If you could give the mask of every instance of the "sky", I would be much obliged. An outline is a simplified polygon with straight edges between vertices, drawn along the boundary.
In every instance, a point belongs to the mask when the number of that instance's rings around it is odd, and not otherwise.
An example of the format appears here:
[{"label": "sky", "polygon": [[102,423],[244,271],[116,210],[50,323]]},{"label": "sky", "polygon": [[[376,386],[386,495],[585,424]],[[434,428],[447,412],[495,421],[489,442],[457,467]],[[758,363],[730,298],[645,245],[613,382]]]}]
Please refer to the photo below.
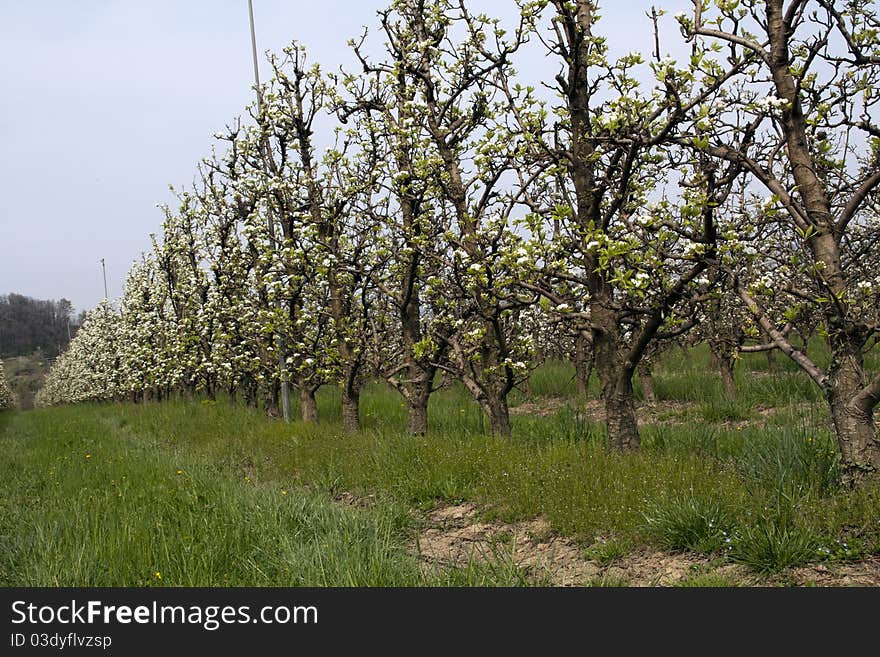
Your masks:
[{"label": "sky", "polygon": [[[15,293],[43,299],[68,298],[78,311],[93,308],[104,296],[101,260],[105,261],[109,298],[120,297],[130,264],[151,247],[150,234],[160,230],[163,215],[157,204],[174,202],[168,185],[180,188],[192,183],[198,161],[211,152],[212,134],[242,115],[255,96],[246,0],[1,0],[0,7],[0,138],[3,147],[0,167],[0,294]],[[253,0],[258,51],[277,51],[296,39],[307,46],[311,59],[329,70],[354,63],[346,42],[361,33],[363,26],[376,26],[375,13],[386,5],[385,0]],[[615,52],[652,49],[651,24],[645,16],[651,1],[605,1],[600,26]],[[525,76],[551,79],[556,70],[546,70],[546,60],[536,53],[524,55],[519,67]],[[503,19],[514,15],[514,0],[471,0],[471,6]],[[667,26],[673,13],[690,8],[689,0],[654,1],[668,11]],[[675,55],[684,52],[673,28],[662,49]],[[265,80],[269,69],[261,55],[261,76]]]}]

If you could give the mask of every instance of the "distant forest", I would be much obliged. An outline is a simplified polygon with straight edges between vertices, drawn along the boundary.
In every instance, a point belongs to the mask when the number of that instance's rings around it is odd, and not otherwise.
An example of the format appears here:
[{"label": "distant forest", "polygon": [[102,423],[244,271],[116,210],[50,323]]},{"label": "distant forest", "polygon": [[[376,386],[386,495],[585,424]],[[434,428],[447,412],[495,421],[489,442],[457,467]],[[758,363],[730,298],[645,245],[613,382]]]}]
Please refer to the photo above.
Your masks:
[{"label": "distant forest", "polygon": [[73,316],[73,306],[68,299],[52,300],[40,300],[17,294],[0,295],[0,358],[32,354],[38,350],[47,358],[55,358],[66,346],[79,327],[81,317]]}]

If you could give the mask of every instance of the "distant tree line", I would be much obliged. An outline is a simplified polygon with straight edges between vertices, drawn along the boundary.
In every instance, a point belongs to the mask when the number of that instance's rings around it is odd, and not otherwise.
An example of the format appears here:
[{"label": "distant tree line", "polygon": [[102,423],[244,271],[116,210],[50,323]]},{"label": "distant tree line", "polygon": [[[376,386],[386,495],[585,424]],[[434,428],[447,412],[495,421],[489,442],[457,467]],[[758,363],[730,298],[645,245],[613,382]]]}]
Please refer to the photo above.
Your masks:
[{"label": "distant tree line", "polygon": [[80,324],[80,318],[74,316],[73,304],[68,299],[52,300],[41,300],[14,293],[0,296],[0,358],[31,354],[39,349],[47,358],[53,358],[64,350]]}]

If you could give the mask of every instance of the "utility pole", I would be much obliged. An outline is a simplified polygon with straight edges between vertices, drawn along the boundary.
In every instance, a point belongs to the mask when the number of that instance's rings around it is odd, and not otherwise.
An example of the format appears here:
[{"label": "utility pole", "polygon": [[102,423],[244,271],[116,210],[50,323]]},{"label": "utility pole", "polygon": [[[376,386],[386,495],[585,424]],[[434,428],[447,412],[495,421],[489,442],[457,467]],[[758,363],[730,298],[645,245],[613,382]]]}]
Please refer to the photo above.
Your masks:
[{"label": "utility pole", "polygon": [[248,0],[249,19],[251,39],[253,63],[255,84],[257,93],[258,111],[262,111],[262,100],[259,76],[258,57],[257,53],[252,0]]},{"label": "utility pole", "polygon": [[[282,417],[285,422],[291,422],[289,382],[285,374],[286,364],[286,350],[283,333],[279,332],[277,336],[277,342],[279,354],[279,367],[281,402]],[[248,0],[248,7],[254,76],[257,99],[258,116],[262,116],[263,109],[256,42],[252,0]],[[275,242],[275,226],[271,207],[267,207],[267,220],[270,243],[277,251],[277,246]],[[271,157],[268,147],[264,140],[263,144],[264,156],[268,165]],[[284,307],[279,299],[279,307]]]},{"label": "utility pole", "polygon": [[105,299],[109,299],[107,284],[106,274],[105,261],[103,257],[100,261],[102,265],[103,280],[104,284]]}]

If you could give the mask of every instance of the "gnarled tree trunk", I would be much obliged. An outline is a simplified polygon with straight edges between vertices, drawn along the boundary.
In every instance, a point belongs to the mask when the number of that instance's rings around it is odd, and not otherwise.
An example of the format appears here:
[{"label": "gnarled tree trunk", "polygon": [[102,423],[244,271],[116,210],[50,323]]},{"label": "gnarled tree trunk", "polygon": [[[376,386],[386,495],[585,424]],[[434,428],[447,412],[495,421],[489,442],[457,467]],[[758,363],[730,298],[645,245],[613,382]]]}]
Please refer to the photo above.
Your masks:
[{"label": "gnarled tree trunk", "polygon": [[828,401],[840,451],[844,479],[848,482],[857,483],[870,476],[880,473],[880,442],[873,419],[873,412],[880,398],[880,379],[872,386],[865,388],[861,346],[853,345],[848,347],[844,344],[833,350],[826,391]]},{"label": "gnarled tree trunk", "polygon": [[609,444],[611,448],[620,451],[636,450],[641,446],[636,415],[634,393],[632,383],[632,368],[626,368],[618,339],[618,328],[614,311],[609,308],[610,304],[597,298],[592,307],[592,315],[595,326],[593,335],[594,365],[602,385]]}]

